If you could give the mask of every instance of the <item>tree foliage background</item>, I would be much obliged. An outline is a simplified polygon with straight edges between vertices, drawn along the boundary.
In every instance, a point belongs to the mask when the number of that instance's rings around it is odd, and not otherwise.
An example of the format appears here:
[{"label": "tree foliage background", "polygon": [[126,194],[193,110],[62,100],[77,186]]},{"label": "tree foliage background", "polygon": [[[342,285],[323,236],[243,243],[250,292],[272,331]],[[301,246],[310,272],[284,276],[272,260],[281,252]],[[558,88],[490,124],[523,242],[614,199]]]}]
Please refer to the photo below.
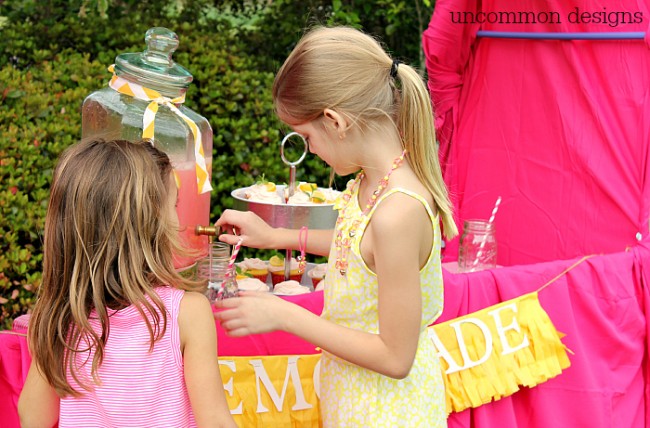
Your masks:
[{"label": "tree foliage background", "polygon": [[[106,70],[118,54],[144,50],[144,33],[151,27],[162,26],[177,32],[181,43],[173,59],[192,73],[195,78],[188,91],[186,105],[208,119],[214,131],[212,218],[216,219],[222,210],[231,206],[230,190],[254,183],[261,175],[279,182],[285,181],[288,173],[279,158],[278,145],[283,127],[274,116],[270,92],[274,74],[305,30],[314,25],[351,25],[377,36],[393,56],[424,70],[421,36],[432,14],[434,4],[427,0],[164,0],[5,0],[0,2],[0,329],[11,327],[12,320],[32,307],[41,278],[43,227],[52,172],[58,155],[81,136],[81,104],[86,96],[106,85],[110,76]],[[298,171],[299,179],[326,184],[330,171],[320,160],[309,156]]]}]

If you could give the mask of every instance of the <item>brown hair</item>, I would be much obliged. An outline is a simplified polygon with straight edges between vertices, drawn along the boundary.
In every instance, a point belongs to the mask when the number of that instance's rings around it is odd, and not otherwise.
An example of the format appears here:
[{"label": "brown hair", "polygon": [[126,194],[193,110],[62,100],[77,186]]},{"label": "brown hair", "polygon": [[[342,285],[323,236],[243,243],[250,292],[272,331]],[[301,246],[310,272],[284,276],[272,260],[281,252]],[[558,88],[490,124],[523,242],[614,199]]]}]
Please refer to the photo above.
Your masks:
[{"label": "brown hair", "polygon": [[[29,342],[32,355],[44,376],[61,396],[80,394],[67,381],[68,372],[83,389],[91,389],[78,376],[75,356],[95,348],[91,371],[94,382],[98,382],[97,370],[104,357],[104,348],[110,332],[109,310],[118,310],[134,304],[147,323],[151,339],[151,346],[164,335],[167,325],[166,310],[152,287],[167,284],[183,289],[193,289],[196,285],[180,276],[173,268],[173,254],[185,254],[178,241],[178,227],[164,214],[168,200],[172,167],[167,155],[146,142],[84,140],[70,147],[61,156],[54,173],[45,225],[43,275],[37,301],[30,321]],[[88,320],[94,309],[102,330],[95,332]]]},{"label": "brown hair", "polygon": [[452,208],[439,163],[431,102],[426,86],[415,69],[405,64],[398,64],[395,79],[391,75],[393,61],[375,39],[355,29],[344,27],[318,27],[306,33],[286,60],[276,76],[273,87],[273,97],[278,113],[300,123],[316,120],[326,108],[333,109],[349,117],[360,127],[371,127],[376,119],[389,117],[397,128],[402,139],[402,145],[408,152],[407,158],[418,178],[431,193],[442,221],[445,237],[450,238],[459,233],[453,218]]}]

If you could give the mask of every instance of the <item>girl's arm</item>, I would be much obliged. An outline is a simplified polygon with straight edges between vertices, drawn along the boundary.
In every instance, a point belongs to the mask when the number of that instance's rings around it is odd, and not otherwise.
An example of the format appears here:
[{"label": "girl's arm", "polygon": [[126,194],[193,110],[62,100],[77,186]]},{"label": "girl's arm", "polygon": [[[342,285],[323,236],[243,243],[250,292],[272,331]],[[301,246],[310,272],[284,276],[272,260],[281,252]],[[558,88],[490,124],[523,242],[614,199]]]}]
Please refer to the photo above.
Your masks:
[{"label": "girl's arm", "polygon": [[[228,232],[219,236],[220,241],[233,245],[242,237],[244,246],[255,248],[268,249],[284,249],[299,250],[299,230],[271,227],[258,216],[251,212],[244,212],[233,210],[225,210],[215,224]],[[314,255],[328,256],[333,232],[333,230],[313,230],[309,229],[308,234],[306,252]]]},{"label": "girl's arm", "polygon": [[373,263],[379,284],[379,334],[374,334],[348,328],[323,319],[301,307],[268,294],[247,292],[239,293],[242,298],[230,299],[219,302],[216,306],[230,310],[218,311],[216,316],[231,336],[239,336],[276,330],[283,330],[298,336],[347,361],[393,378],[402,378],[408,375],[414,359],[419,337],[422,310],[419,270],[431,249],[432,233],[422,233],[432,230],[429,218],[421,203],[407,195],[395,194],[379,206],[372,218],[371,227],[363,239],[371,238]]},{"label": "girl's arm", "polygon": [[217,358],[217,347],[216,328],[210,304],[206,297],[196,292],[186,292],[181,302],[178,319],[182,353],[184,362],[184,371],[185,381],[196,422],[199,427],[236,427],[227,404]]},{"label": "girl's arm", "polygon": [[37,366],[35,361],[32,360],[24,386],[19,398],[18,405],[18,410],[21,427],[26,428],[34,427],[38,428],[55,426],[58,421],[59,415],[59,406],[60,400],[57,394],[42,375]]}]

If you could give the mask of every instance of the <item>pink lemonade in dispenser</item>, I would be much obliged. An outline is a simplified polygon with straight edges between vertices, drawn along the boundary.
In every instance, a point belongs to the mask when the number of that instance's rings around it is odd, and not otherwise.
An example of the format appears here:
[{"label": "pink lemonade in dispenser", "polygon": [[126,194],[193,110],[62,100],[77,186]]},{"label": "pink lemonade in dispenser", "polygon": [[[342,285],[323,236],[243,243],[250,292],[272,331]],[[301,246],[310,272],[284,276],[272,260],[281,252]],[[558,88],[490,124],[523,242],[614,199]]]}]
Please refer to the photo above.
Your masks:
[{"label": "pink lemonade in dispenser", "polygon": [[[100,88],[85,99],[82,108],[82,138],[121,139],[135,141],[146,138],[168,155],[180,184],[177,210],[179,221],[181,244],[192,252],[188,257],[176,256],[173,266],[179,271],[190,270],[200,258],[208,254],[208,237],[195,235],[196,225],[209,226],[210,204],[210,191],[198,192],[196,167],[204,168],[202,160],[195,159],[196,144],[202,144],[206,171],[210,177],[213,146],[211,127],[207,119],[183,104],[187,90],[194,77],[190,72],[172,60],[172,55],[180,43],[178,37],[172,30],[155,26],[145,33],[146,48],[143,52],[124,53],[117,56],[108,85],[98,82]],[[149,107],[152,101],[158,102],[158,109],[154,112]],[[200,129],[200,136],[194,134],[194,129]],[[147,121],[151,122],[145,127]]]},{"label": "pink lemonade in dispenser", "polygon": [[[199,259],[206,256],[208,252],[208,236],[204,235],[197,235],[195,229],[197,225],[205,226],[210,224],[210,192],[198,194],[197,182],[195,166],[195,162],[186,162],[175,166],[174,171],[179,182],[177,212],[179,219],[180,230],[179,234],[183,245],[194,252],[199,253],[192,257],[177,257],[174,266],[177,269],[189,268]],[[206,157],[206,163],[208,167],[208,173],[211,177],[211,157]]]}]

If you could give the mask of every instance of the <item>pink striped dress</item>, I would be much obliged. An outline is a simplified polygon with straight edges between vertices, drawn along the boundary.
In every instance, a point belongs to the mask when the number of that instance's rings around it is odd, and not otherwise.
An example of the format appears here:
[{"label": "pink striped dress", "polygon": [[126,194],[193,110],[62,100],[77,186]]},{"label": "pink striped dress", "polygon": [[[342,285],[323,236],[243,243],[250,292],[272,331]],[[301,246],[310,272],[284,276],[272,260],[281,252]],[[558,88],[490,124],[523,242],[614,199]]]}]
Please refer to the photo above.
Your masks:
[{"label": "pink striped dress", "polygon": [[[154,345],[153,351],[149,351],[149,335],[145,322],[133,305],[119,311],[113,311],[110,316],[110,334],[106,345],[104,361],[98,372],[101,382],[92,392],[85,392],[81,398],[69,397],[61,399],[59,427],[191,427],[196,426],[184,380],[183,366],[177,317],[184,291],[168,287],[155,288],[168,311],[168,325],[164,337]],[[86,365],[81,355],[77,359],[83,379],[90,379],[90,362]],[[79,391],[83,391],[75,382],[68,373],[69,383]],[[91,318],[91,323],[98,332],[98,321]]]}]

